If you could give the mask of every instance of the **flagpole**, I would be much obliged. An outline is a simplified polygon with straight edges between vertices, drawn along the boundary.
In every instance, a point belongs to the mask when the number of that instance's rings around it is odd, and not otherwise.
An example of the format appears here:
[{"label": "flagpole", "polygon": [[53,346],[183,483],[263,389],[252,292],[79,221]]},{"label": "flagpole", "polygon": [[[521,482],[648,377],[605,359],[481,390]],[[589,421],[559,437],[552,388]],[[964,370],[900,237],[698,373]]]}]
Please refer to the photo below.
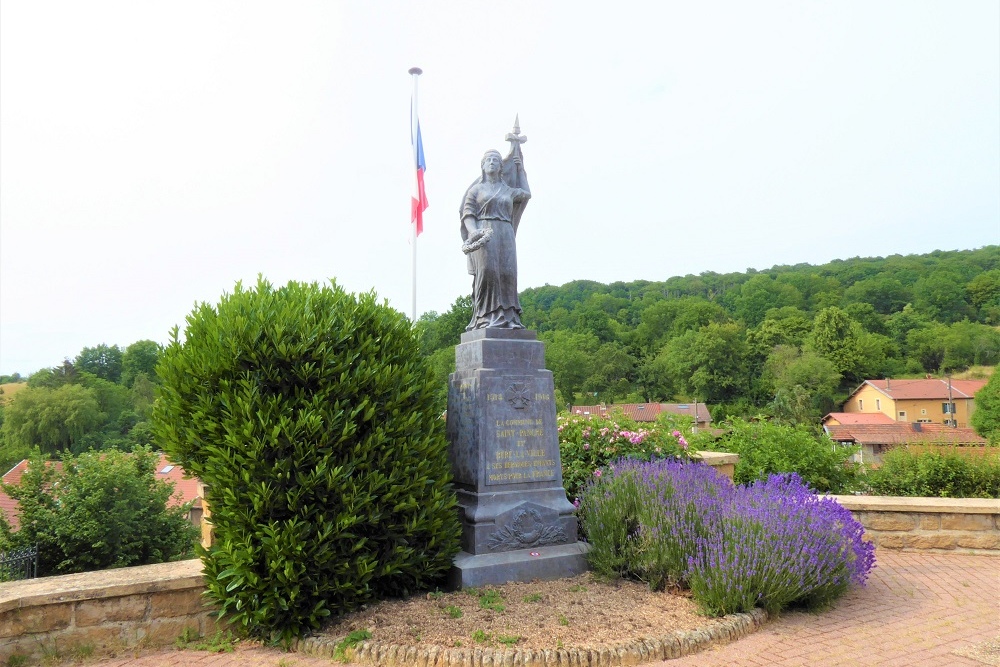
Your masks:
[{"label": "flagpole", "polygon": [[[418,78],[422,71],[420,67],[412,67],[407,71],[412,75],[413,87],[411,118],[411,133],[414,157],[414,164],[417,164],[418,156],[418,120],[417,105],[418,99],[417,94]],[[417,227],[416,220],[411,220],[412,234],[411,241],[412,251],[412,320],[415,324],[417,318],[417,286]],[[417,176],[417,191],[419,197],[419,176]]]}]

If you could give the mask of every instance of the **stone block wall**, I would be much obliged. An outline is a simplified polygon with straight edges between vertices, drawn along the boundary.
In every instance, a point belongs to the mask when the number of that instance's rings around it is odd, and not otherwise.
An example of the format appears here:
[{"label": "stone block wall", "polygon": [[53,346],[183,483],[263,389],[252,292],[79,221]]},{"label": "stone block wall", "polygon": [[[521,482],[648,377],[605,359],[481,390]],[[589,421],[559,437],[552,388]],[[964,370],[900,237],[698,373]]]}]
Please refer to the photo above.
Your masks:
[{"label": "stone block wall", "polygon": [[733,481],[735,472],[735,467],[739,459],[739,455],[732,453],[703,451],[695,454],[692,458],[695,460],[699,460],[715,469],[717,473]]},{"label": "stone block wall", "polygon": [[43,578],[0,584],[0,664],[6,664],[14,654],[33,659],[115,653],[134,647],[171,645],[185,632],[192,636],[214,634],[216,627],[212,608],[204,606],[202,594],[205,590],[200,559],[179,562]]},{"label": "stone block wall", "polygon": [[970,499],[855,496],[832,496],[842,505],[864,526],[868,537],[880,548],[895,549],[1000,554],[1000,499]]}]

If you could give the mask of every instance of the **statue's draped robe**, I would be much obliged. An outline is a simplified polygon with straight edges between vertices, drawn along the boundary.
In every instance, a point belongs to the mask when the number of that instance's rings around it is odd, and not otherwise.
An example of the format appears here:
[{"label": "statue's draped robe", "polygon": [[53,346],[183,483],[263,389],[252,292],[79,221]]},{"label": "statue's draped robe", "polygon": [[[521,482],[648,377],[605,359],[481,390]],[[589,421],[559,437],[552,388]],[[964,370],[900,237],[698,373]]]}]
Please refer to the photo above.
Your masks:
[{"label": "statue's draped robe", "polygon": [[[479,229],[492,228],[492,237],[484,246],[468,255],[469,271],[473,276],[473,314],[468,329],[491,328],[523,328],[520,320],[521,310],[517,291],[516,226],[525,204],[530,197],[528,190],[510,186],[501,180],[496,183],[477,181],[467,190],[461,211],[462,221],[469,216],[475,217]],[[467,231],[463,223],[462,230],[463,240],[467,240]]]}]

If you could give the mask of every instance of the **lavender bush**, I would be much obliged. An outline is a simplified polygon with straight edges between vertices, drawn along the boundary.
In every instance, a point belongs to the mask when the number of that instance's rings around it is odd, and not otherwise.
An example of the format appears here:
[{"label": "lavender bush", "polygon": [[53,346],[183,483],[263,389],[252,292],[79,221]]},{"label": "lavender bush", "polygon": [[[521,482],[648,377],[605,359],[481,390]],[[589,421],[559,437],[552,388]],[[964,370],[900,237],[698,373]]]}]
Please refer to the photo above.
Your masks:
[{"label": "lavender bush", "polygon": [[657,590],[667,585],[689,586],[696,601],[707,614],[722,615],[762,607],[772,612],[794,604],[821,606],[841,595],[851,583],[863,585],[874,564],[874,546],[862,541],[863,528],[833,500],[819,498],[797,475],[773,476],[745,487],[734,487],[707,466],[693,463],[621,460],[584,490],[580,511],[581,521],[592,547],[588,557],[593,569],[602,575],[638,578]]}]

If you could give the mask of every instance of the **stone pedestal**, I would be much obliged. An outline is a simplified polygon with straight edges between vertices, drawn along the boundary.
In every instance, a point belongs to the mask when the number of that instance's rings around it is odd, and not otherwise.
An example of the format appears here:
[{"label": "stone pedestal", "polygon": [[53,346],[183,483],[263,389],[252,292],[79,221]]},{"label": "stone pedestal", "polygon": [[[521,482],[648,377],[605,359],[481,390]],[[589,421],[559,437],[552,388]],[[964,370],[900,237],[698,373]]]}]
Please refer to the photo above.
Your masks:
[{"label": "stone pedestal", "polygon": [[577,521],[562,485],[552,373],[544,368],[544,346],[530,330],[481,329],[463,334],[456,351],[456,372],[450,376],[447,421],[450,455],[462,518],[462,552],[455,559],[449,582],[456,588],[573,576],[587,570],[584,544],[577,542]]}]

